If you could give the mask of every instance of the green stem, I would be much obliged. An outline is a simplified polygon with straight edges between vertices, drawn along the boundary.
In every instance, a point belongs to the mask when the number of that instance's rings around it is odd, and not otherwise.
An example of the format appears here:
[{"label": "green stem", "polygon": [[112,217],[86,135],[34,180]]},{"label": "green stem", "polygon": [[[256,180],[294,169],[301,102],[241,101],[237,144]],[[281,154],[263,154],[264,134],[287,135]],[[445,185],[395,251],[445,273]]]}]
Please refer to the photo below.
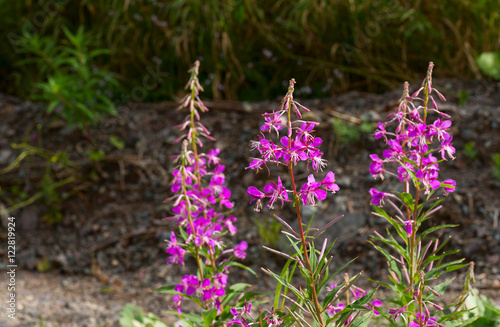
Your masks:
[{"label": "green stem", "polygon": [[[305,239],[301,214],[300,207],[300,199],[297,191],[294,176],[293,167],[293,163],[291,160],[288,165],[294,196],[294,202],[297,214],[298,221],[301,241],[304,255],[304,261],[307,269],[310,273],[311,277],[310,285],[312,290],[312,298],[316,311],[316,316],[321,326],[325,326],[322,316],[322,311],[320,306],[316,289],[316,281],[314,277],[313,278],[314,273],[311,268],[308,252],[307,243]],[[291,114],[291,109],[293,102],[293,85],[294,81],[290,83],[289,96],[287,100],[288,104],[287,114],[288,122],[288,128],[291,129],[292,127]],[[293,148],[292,147],[292,142],[291,133],[289,130],[289,149]]]}]

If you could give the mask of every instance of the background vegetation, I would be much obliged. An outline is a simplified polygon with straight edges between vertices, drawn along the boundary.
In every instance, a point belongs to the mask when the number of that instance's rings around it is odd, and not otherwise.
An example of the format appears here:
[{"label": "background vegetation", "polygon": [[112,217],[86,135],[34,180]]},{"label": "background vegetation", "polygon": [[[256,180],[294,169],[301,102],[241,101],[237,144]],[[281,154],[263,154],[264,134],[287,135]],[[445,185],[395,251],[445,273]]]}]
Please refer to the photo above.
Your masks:
[{"label": "background vegetation", "polygon": [[[93,57],[87,64],[96,71],[109,73],[123,87],[105,91],[114,102],[172,100],[183,86],[188,68],[197,58],[202,62],[200,79],[206,89],[205,96],[217,99],[259,100],[277,96],[290,76],[307,86],[297,90],[299,96],[321,97],[351,89],[378,91],[399,85],[405,79],[413,81],[432,59],[439,68],[435,77],[481,77],[476,60],[482,53],[500,49],[500,17],[497,0],[418,1],[376,0],[309,0],[287,1],[232,0],[214,1],[172,0],[111,0],[107,1],[85,0],[12,1],[0,0],[0,27],[5,43],[0,49],[1,92],[25,98],[36,97],[44,92],[37,84],[47,82],[52,76],[45,56],[53,49],[68,43],[67,34],[76,35],[79,28],[83,28],[88,57]],[[38,50],[33,50],[32,38],[37,37]],[[101,50],[98,56],[89,55],[92,50]],[[62,51],[51,51],[56,56]]]}]

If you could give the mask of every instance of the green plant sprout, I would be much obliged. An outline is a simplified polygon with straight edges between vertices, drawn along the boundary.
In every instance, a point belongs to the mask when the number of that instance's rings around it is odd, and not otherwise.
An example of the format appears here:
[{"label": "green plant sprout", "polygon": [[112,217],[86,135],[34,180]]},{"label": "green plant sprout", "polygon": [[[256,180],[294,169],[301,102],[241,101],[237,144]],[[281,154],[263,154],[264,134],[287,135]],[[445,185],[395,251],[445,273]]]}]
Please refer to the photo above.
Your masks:
[{"label": "green plant sprout", "polygon": [[25,33],[19,43],[20,51],[29,55],[30,57],[17,63],[21,65],[32,64],[38,67],[39,74],[38,78],[39,82],[34,85],[41,92],[35,95],[35,99],[49,102],[46,110],[48,115],[58,108],[62,111],[58,113],[65,119],[69,126],[76,126],[88,133],[88,125],[94,125],[106,115],[117,115],[116,109],[111,99],[113,90],[119,87],[118,83],[110,72],[98,69],[96,65],[96,57],[111,53],[105,49],[99,49],[91,50],[92,36],[84,32],[81,25],[73,35],[64,25],[62,29],[66,38],[60,44],[56,44],[52,38]]},{"label": "green plant sprout", "polygon": [[495,179],[500,180],[500,153],[496,153],[491,156],[491,157],[493,161],[493,171],[492,173]]},{"label": "green plant sprout", "polygon": [[468,142],[464,144],[463,152],[469,162],[470,162],[476,159],[479,152],[476,148],[476,146],[475,142],[471,141]]}]

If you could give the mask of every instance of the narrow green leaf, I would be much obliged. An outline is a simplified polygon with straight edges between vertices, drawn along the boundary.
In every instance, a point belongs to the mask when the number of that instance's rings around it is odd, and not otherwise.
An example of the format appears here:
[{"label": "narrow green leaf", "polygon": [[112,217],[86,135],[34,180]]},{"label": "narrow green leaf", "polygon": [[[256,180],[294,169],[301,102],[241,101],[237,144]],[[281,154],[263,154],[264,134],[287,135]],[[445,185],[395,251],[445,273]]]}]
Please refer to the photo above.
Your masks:
[{"label": "narrow green leaf", "polygon": [[324,310],[331,304],[337,293],[343,286],[344,288],[344,284],[342,284],[337,286],[328,293],[323,302],[323,310]]},{"label": "narrow green leaf", "polygon": [[204,327],[210,327],[214,321],[217,315],[217,309],[209,309],[211,310],[206,310],[201,312],[204,324]]},{"label": "narrow green leaf", "polygon": [[398,193],[401,199],[410,209],[412,212],[414,209],[414,205],[415,203],[413,197],[410,193],[406,193],[402,192],[403,193]]},{"label": "narrow green leaf", "polygon": [[432,227],[428,229],[427,229],[420,234],[418,238],[419,240],[424,238],[427,235],[438,230],[445,228],[451,228],[459,226],[460,225],[450,224],[443,224],[445,225],[440,225]]},{"label": "narrow green leaf", "polygon": [[251,268],[241,263],[234,261],[229,261],[228,266],[232,266],[241,268],[247,271],[256,276],[257,275],[255,271]]}]

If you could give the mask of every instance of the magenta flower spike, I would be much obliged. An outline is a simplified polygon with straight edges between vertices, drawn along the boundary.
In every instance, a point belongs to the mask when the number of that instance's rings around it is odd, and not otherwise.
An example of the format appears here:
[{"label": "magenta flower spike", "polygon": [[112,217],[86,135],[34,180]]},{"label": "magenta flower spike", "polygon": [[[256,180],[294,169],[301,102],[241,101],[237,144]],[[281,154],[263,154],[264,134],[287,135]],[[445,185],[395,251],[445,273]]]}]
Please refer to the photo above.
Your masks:
[{"label": "magenta flower spike", "polygon": [[[384,218],[395,228],[400,239],[396,239],[389,230],[386,238],[377,232],[373,238],[382,242],[382,246],[374,245],[387,259],[392,290],[397,294],[392,303],[399,303],[402,307],[389,309],[389,316],[396,321],[402,316],[408,327],[433,327],[442,326],[438,321],[460,325],[459,320],[467,310],[463,307],[472,279],[472,262],[464,287],[464,291],[450,307],[465,309],[460,313],[452,316],[442,312],[444,307],[437,305],[427,299],[441,296],[443,291],[439,292],[430,286],[445,272],[457,270],[465,266],[460,259],[452,263],[442,264],[444,256],[459,251],[440,252],[437,238],[427,241],[428,234],[449,226],[436,224],[425,231],[418,231],[428,225],[421,223],[433,216],[441,207],[440,193],[445,195],[455,191],[456,183],[453,179],[440,180],[440,163],[449,159],[454,159],[455,149],[452,143],[453,138],[450,134],[451,123],[450,116],[440,111],[432,93],[436,92],[441,100],[446,100],[432,85],[432,77],[433,63],[431,62],[425,79],[420,88],[410,96],[409,91],[409,84],[405,82],[403,94],[397,112],[388,116],[389,120],[384,123],[378,123],[378,129],[375,133],[375,139],[384,140],[386,147],[381,158],[376,154],[369,155],[373,162],[368,169],[373,177],[396,176],[403,185],[397,192],[381,192],[374,188],[369,191],[376,216]],[[428,309],[427,304],[431,304],[437,311],[433,312]],[[389,204],[387,212],[383,207],[385,203]]]},{"label": "magenta flower spike", "polygon": [[[190,92],[183,100],[179,109],[187,109],[189,112],[182,124],[178,125],[183,134],[178,140],[184,139],[182,146],[181,154],[175,157],[176,166],[172,172],[173,178],[171,190],[175,195],[168,199],[173,202],[172,212],[175,216],[167,218],[177,222],[181,231],[180,235],[185,239],[180,242],[173,231],[165,249],[168,255],[167,263],[183,265],[186,253],[193,256],[198,269],[197,275],[185,275],[179,284],[174,287],[175,291],[182,294],[175,294],[173,300],[179,314],[182,314],[182,302],[186,296],[197,298],[203,310],[216,309],[218,315],[223,311],[222,298],[226,293],[226,287],[230,262],[239,259],[245,258],[248,245],[244,240],[231,249],[223,238],[224,234],[234,235],[238,229],[235,227],[236,217],[228,216],[225,210],[230,209],[235,205],[230,200],[231,192],[226,186],[225,167],[222,163],[220,157],[221,150],[217,148],[210,149],[205,154],[201,150],[203,143],[200,139],[214,140],[209,131],[200,121],[200,113],[208,110],[199,97],[199,92],[203,90],[199,84],[198,77],[199,61],[189,70],[191,77],[186,87]],[[228,259],[220,257],[225,253],[235,254]],[[258,190],[254,193],[258,198]]]}]

